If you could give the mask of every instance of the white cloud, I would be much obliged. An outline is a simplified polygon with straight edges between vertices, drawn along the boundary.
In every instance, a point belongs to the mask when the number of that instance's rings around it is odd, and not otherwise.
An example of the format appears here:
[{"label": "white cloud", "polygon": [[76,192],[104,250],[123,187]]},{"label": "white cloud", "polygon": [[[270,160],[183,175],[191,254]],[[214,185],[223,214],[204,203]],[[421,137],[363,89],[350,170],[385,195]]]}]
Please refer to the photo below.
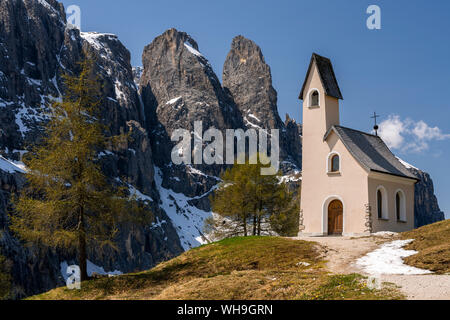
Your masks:
[{"label": "white cloud", "polygon": [[399,116],[395,115],[394,116],[390,116],[388,120],[386,120],[380,124],[379,129],[379,135],[390,148],[398,149],[402,146],[404,142],[404,138],[402,134],[405,130],[405,124],[401,121]]},{"label": "white cloud", "polygon": [[415,152],[420,152],[429,149],[429,142],[435,140],[443,140],[450,139],[450,134],[443,133],[441,129],[437,127],[432,127],[430,126],[422,120],[416,122],[408,118],[403,120],[397,115],[390,115],[388,119],[384,121],[380,124],[379,134],[380,136],[390,148],[400,150],[404,152],[410,151]]}]

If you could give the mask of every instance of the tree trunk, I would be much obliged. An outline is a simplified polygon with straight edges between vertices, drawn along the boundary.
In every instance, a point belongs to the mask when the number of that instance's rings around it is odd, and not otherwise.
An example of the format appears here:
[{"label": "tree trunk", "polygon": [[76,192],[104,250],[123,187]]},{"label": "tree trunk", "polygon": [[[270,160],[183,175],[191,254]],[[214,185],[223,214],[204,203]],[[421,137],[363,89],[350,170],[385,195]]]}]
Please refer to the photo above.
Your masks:
[{"label": "tree trunk", "polygon": [[261,216],[259,216],[258,219],[258,230],[257,232],[258,236],[261,236]]},{"label": "tree trunk", "polygon": [[257,232],[258,236],[261,236],[261,224],[262,214],[262,210],[263,206],[262,201],[259,201],[258,215],[257,228],[258,229]]},{"label": "tree trunk", "polygon": [[80,275],[81,279],[79,279],[83,282],[88,280],[87,265],[87,260],[86,239],[85,233],[84,218],[84,210],[83,207],[80,211],[79,232],[79,259]]},{"label": "tree trunk", "polygon": [[253,236],[256,236],[257,232],[257,217],[255,214],[253,217]]},{"label": "tree trunk", "polygon": [[246,237],[248,236],[247,225],[247,217],[244,217],[243,220],[244,236]]}]

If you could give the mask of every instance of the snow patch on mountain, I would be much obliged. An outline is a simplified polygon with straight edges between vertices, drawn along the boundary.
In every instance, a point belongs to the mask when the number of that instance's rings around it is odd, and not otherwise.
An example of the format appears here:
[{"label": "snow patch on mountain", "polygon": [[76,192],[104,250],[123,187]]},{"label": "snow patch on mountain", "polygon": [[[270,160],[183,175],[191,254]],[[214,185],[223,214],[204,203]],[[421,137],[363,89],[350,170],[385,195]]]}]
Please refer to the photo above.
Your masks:
[{"label": "snow patch on mountain", "polygon": [[187,50],[193,54],[198,57],[202,58],[206,59],[205,58],[198,50],[194,49],[191,45],[186,42],[185,41],[184,45],[187,49]]},{"label": "snow patch on mountain", "polygon": [[180,96],[178,97],[170,100],[165,104],[167,105],[171,105],[175,104],[180,100],[182,99],[182,96]]},{"label": "snow patch on mountain", "polygon": [[398,157],[395,157],[408,169],[414,169],[420,171],[419,169],[414,166],[410,164]]},{"label": "snow patch on mountain", "polygon": [[89,32],[81,32],[80,34],[82,38],[91,44],[95,49],[100,51],[104,49],[105,51],[110,53],[112,54],[108,47],[107,47],[98,39],[101,37],[106,37],[110,40],[118,41],[118,39],[116,35],[107,33]]},{"label": "snow patch on mountain", "polygon": [[141,201],[147,204],[154,201],[150,196],[144,194],[137,189],[133,186],[129,184],[128,183],[129,191],[131,196],[136,198],[136,199]]},{"label": "snow patch on mountain", "polygon": [[1,170],[5,172],[13,174],[16,173],[25,173],[26,171],[24,166],[18,163],[15,163],[7,159],[2,156],[0,156],[0,170]]},{"label": "snow patch on mountain", "polygon": [[212,212],[206,212],[190,204],[189,202],[201,197],[192,198],[188,197],[183,194],[177,193],[170,189],[167,189],[162,186],[163,180],[163,172],[157,167],[155,167],[155,183],[160,194],[161,202],[160,206],[166,212],[178,234],[183,248],[186,250],[208,243],[203,233],[204,222],[208,218],[212,216]]}]

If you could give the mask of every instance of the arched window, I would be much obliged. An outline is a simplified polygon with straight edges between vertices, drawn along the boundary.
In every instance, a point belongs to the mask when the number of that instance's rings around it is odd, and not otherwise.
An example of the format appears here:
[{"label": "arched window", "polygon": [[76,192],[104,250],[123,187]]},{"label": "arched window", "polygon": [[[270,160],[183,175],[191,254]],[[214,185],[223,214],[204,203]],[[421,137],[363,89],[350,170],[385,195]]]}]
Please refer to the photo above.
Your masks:
[{"label": "arched window", "polygon": [[315,90],[311,93],[310,98],[310,107],[319,106],[319,92],[316,90]]},{"label": "arched window", "polygon": [[377,193],[377,204],[378,214],[378,218],[381,219],[383,218],[383,196],[381,190],[378,190]]},{"label": "arched window", "polygon": [[406,221],[406,209],[405,205],[406,205],[405,201],[405,197],[403,191],[399,190],[396,194],[396,211],[397,221],[407,222]]},{"label": "arched window", "polygon": [[334,155],[332,156],[331,165],[331,171],[334,172],[339,172],[340,170],[340,159],[339,155]]},{"label": "arched window", "polygon": [[378,218],[381,219],[386,219],[386,221],[389,217],[388,214],[388,210],[387,193],[385,188],[381,186],[377,188],[377,208]]},{"label": "arched window", "polygon": [[327,167],[328,173],[339,173],[341,169],[340,157],[339,154],[333,152],[329,155],[327,160],[328,162]]}]

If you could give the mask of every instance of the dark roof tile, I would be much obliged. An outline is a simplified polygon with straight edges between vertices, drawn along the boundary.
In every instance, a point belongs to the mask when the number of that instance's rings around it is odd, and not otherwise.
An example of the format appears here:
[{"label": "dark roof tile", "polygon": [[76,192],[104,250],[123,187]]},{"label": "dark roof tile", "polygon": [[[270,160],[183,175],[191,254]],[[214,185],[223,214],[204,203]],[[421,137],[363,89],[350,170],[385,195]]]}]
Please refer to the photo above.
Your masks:
[{"label": "dark roof tile", "polygon": [[418,180],[418,178],[405,167],[395,156],[380,137],[356,130],[340,126],[333,126],[324,137],[325,141],[333,130],[337,134],[351,154],[362,166],[371,171],[383,173]]},{"label": "dark roof tile", "polygon": [[315,53],[313,53],[307,74],[299,98],[302,100],[304,100],[305,89],[308,78],[313,66],[314,61],[317,65],[321,81],[324,88],[325,92],[328,96],[334,97],[338,99],[343,99],[343,97],[338,84],[331,61],[327,58],[319,55]]}]

